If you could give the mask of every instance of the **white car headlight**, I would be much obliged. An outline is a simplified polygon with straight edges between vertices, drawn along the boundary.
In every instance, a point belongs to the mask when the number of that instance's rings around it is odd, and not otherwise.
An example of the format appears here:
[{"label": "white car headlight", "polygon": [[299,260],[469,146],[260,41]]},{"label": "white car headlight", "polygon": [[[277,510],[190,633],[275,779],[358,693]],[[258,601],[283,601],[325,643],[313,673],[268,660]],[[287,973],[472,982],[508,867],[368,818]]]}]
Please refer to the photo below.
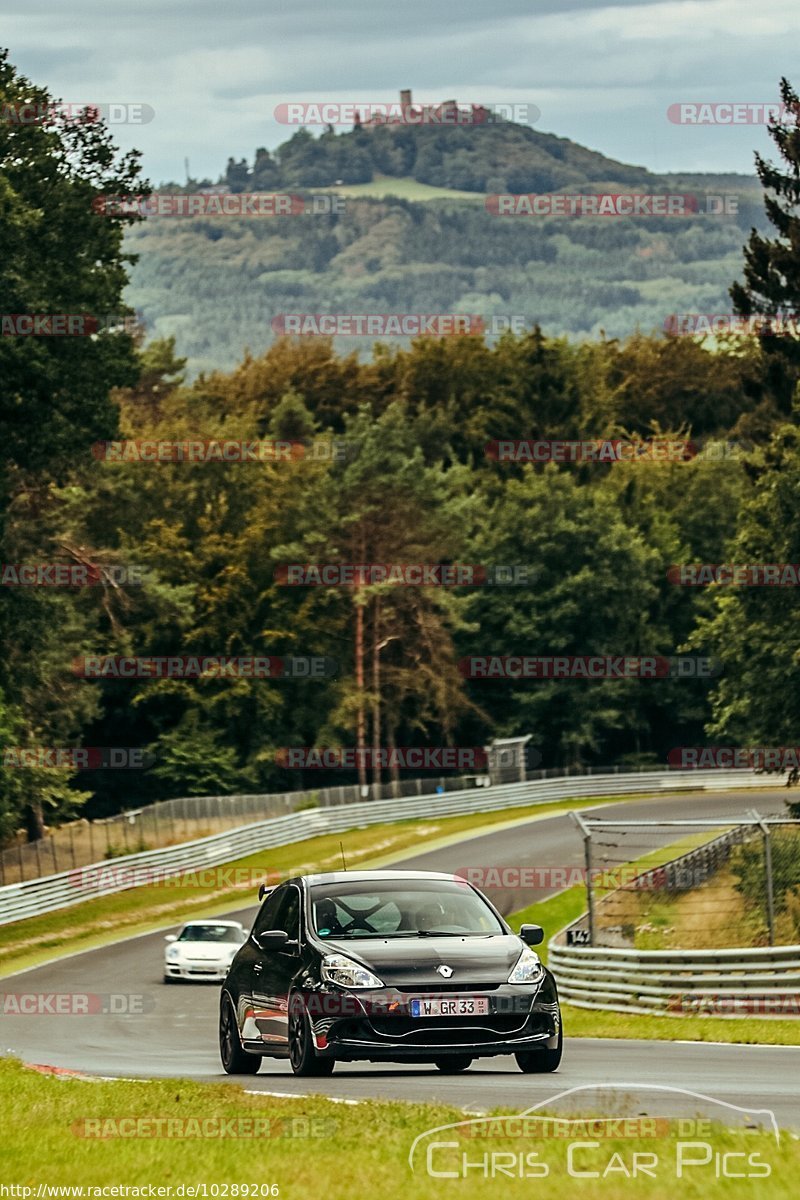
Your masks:
[{"label": "white car headlight", "polygon": [[508,980],[512,984],[539,984],[544,977],[545,971],[537,954],[527,946],[523,950]]},{"label": "white car headlight", "polygon": [[179,948],[175,946],[171,946],[166,953],[166,958],[168,962],[177,962],[181,956],[181,952]]},{"label": "white car headlight", "polygon": [[321,970],[322,979],[349,988],[380,988],[384,986],[381,980],[365,968],[356,962],[343,955],[336,954],[326,956],[323,960]]}]

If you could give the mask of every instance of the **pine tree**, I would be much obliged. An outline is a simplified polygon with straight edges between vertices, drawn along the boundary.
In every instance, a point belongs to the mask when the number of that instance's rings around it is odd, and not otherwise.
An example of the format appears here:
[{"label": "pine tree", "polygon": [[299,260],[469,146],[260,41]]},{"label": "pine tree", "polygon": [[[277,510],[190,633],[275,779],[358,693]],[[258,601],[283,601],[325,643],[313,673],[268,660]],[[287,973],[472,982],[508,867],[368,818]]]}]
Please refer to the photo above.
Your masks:
[{"label": "pine tree", "polygon": [[[730,290],[735,312],[748,318],[761,314],[768,318],[797,317],[800,312],[800,216],[796,213],[800,202],[800,130],[797,120],[800,110],[800,99],[786,78],[781,78],[780,95],[784,107],[782,118],[769,126],[769,132],[783,162],[778,165],[755,154],[756,172],[765,192],[765,211],[778,236],[774,238],[763,237],[754,227],[745,248],[744,282],[735,282]],[[762,346],[768,357],[768,383],[781,410],[789,413],[800,368],[800,338],[770,334],[767,326],[762,337]]]}]

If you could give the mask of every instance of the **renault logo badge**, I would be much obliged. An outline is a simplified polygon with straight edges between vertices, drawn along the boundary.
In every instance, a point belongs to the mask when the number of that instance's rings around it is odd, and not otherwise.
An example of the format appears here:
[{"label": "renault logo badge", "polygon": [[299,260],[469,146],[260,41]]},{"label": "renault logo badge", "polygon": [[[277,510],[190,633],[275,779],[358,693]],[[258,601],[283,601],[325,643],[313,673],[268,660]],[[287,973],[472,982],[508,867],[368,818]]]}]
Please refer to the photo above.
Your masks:
[{"label": "renault logo badge", "polygon": [[439,973],[443,978],[448,979],[453,975],[453,969],[449,966],[445,964],[440,964],[436,969],[437,973]]}]

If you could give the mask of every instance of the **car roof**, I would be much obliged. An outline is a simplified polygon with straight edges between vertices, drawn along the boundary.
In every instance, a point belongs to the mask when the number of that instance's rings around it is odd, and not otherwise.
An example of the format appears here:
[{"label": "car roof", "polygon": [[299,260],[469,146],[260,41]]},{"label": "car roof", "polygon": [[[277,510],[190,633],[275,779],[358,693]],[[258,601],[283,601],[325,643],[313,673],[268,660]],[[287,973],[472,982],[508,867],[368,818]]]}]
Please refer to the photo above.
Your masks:
[{"label": "car roof", "polygon": [[237,927],[241,928],[241,923],[237,921],[223,919],[209,918],[195,918],[186,920],[181,927],[184,928],[195,925],[220,925],[224,926]]},{"label": "car roof", "polygon": [[359,882],[372,883],[380,881],[386,882],[433,881],[466,883],[463,877],[449,873],[413,870],[398,871],[386,870],[357,870],[355,871],[336,871],[311,874],[299,877],[291,882],[304,882],[310,886],[344,882]]}]

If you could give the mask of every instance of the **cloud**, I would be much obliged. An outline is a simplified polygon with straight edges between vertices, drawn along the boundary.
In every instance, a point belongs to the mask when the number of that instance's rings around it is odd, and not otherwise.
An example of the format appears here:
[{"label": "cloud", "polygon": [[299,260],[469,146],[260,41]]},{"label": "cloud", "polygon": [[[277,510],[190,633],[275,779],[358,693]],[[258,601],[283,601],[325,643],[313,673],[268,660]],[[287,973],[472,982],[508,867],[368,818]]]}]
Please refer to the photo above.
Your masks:
[{"label": "cloud", "polygon": [[193,174],[217,176],[229,155],[251,157],[256,145],[276,146],[287,134],[272,118],[273,107],[286,100],[388,100],[402,87],[412,87],[419,98],[523,102],[536,104],[543,114],[538,126],[651,169],[751,170],[753,148],[770,149],[766,132],[757,128],[682,129],[666,121],[666,107],[677,100],[768,100],[776,98],[778,76],[792,73],[791,51],[800,28],[800,10],[776,0],[615,0],[459,0],[458,5],[409,0],[400,5],[372,0],[305,0],[272,0],[263,6],[248,0],[137,1],[136,5],[109,5],[106,0],[28,0],[23,10],[4,18],[4,36],[20,69],[67,100],[144,102],[156,109],[156,119],[146,127],[116,127],[117,142],[144,150],[146,170],[155,181],[182,177],[184,156],[190,157]]}]

